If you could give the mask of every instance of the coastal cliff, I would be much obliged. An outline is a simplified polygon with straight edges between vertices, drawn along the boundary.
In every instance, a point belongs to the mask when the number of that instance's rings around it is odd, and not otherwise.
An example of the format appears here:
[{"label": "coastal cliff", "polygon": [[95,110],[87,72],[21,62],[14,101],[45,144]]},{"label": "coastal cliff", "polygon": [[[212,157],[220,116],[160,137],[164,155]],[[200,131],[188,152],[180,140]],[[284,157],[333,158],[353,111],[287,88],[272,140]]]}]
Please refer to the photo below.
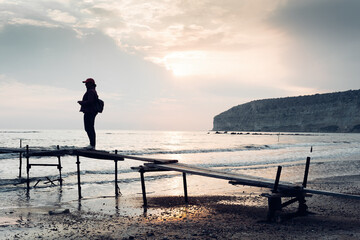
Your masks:
[{"label": "coastal cliff", "polygon": [[214,117],[213,126],[213,131],[255,131],[280,132],[360,132],[360,90],[348,90],[350,91],[323,94],[319,94],[304,96],[257,100],[236,106]]}]

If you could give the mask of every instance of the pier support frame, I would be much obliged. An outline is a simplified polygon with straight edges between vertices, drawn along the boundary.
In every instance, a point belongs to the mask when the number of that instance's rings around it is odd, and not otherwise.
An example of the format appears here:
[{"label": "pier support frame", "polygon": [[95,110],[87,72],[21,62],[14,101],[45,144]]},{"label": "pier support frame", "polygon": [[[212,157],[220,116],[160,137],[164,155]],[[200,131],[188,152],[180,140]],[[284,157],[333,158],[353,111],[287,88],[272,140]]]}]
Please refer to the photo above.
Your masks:
[{"label": "pier support frame", "polygon": [[[27,178],[26,183],[27,181],[27,189],[29,192],[30,186],[30,170],[32,166],[52,167],[57,167],[57,168],[59,171],[59,179],[55,179],[60,183],[60,186],[62,186],[63,179],[62,178],[62,170],[60,153],[58,153],[50,156],[56,156],[58,160],[58,162],[56,163],[30,163],[30,158],[31,154],[30,153],[29,147],[30,146],[26,145],[25,158],[26,156],[26,166]],[[51,185],[55,185],[54,182],[55,180],[52,180],[48,178],[50,177],[46,177],[47,181],[48,180]],[[21,176],[21,168],[22,162],[20,161],[20,178]],[[35,188],[37,185],[41,180],[40,178],[34,186]],[[59,152],[59,146],[58,144],[57,149]],[[20,159],[21,161],[21,152],[20,154]]]},{"label": "pier support frame", "polygon": [[[148,165],[136,167],[132,167],[131,169],[136,170],[140,173],[141,186],[142,190],[143,201],[143,205],[146,209],[147,205],[148,207],[147,200],[144,173],[147,172],[170,171],[164,169],[156,168],[156,164],[148,164]],[[188,197],[187,184],[186,173],[184,172],[182,172],[183,181],[184,193],[184,198],[186,205],[188,202]]]},{"label": "pier support frame", "polygon": [[[268,211],[267,220],[271,222],[280,222],[281,220],[280,213],[282,209],[294,203],[298,202],[298,209],[295,215],[300,216],[304,216],[308,214],[306,202],[305,197],[310,197],[313,195],[307,194],[303,191],[306,188],[307,184],[311,158],[307,156],[302,187],[300,187],[288,190],[283,190],[280,192],[278,192],[278,187],[280,179],[281,171],[282,167],[278,166],[274,187],[271,194],[262,194],[260,195],[268,198]],[[282,198],[292,198],[286,202],[282,203]]]}]

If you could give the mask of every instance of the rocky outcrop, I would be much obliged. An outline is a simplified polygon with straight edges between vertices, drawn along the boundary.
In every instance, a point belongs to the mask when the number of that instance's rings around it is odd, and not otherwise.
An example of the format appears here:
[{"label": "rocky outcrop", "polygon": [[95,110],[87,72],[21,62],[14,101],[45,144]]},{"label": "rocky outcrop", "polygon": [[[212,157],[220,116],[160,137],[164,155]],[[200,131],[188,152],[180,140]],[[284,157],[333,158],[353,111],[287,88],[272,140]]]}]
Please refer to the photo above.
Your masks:
[{"label": "rocky outcrop", "polygon": [[258,100],[236,106],[214,117],[213,126],[213,131],[256,131],[279,132],[360,132],[360,90],[350,90],[350,91],[294,97]]}]

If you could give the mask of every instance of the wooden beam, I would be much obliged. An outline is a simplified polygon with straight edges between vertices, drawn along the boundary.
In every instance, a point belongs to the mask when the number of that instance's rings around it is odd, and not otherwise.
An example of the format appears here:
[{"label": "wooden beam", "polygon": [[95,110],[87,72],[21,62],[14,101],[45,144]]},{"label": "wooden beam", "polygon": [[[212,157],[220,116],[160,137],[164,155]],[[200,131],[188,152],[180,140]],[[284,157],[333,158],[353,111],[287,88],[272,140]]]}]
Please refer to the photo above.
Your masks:
[{"label": "wooden beam", "polygon": [[84,157],[97,159],[106,160],[114,160],[123,161],[124,159],[124,157],[120,155],[116,154],[108,153],[110,152],[91,150],[85,150],[75,149],[77,150],[73,150],[69,153],[72,155],[76,155]]},{"label": "wooden beam", "polygon": [[278,183],[279,185],[280,178],[282,167],[283,166],[278,166],[276,178],[273,190],[272,190],[274,193],[277,192],[278,188]]},{"label": "wooden beam", "polygon": [[[306,163],[304,174],[303,185],[302,183],[303,188],[306,188],[308,179],[309,170],[310,164],[310,159],[312,158],[308,157],[307,156]],[[312,152],[312,149],[311,150]]]},{"label": "wooden beam", "polygon": [[327,191],[319,190],[307,189],[302,190],[306,193],[321,195],[331,196],[336,197],[340,197],[344,198],[360,200],[360,195],[354,195],[342,193],[336,193]]},{"label": "wooden beam", "polygon": [[118,155],[121,156],[126,159],[138,160],[141,161],[153,163],[162,164],[177,163],[178,161],[179,160],[169,159],[158,159],[150,158],[140,157],[124,155]]},{"label": "wooden beam", "polygon": [[[148,166],[153,166],[157,168],[175,171],[188,173],[196,175],[221,179],[228,180],[232,181],[230,183],[235,185],[237,184],[253,186],[259,187],[272,188],[274,187],[274,180],[258,177],[256,177],[244,174],[237,174],[219,171],[210,169],[202,168],[197,167],[179,163],[174,163],[172,164],[148,164]],[[278,187],[280,189],[292,189],[298,186],[291,183],[285,182],[279,182]]]},{"label": "wooden beam", "polygon": [[36,151],[31,151],[27,152],[23,155],[26,157],[37,156],[50,156],[48,157],[55,156],[64,156],[69,154],[69,150],[64,149],[62,150],[54,150]]},{"label": "wooden beam", "polygon": [[29,164],[30,168],[33,166],[54,166],[58,167],[60,165],[56,164],[45,164],[39,163],[41,164]]},{"label": "wooden beam", "polygon": [[154,167],[149,167],[145,165],[143,166],[135,167],[131,167],[132,170],[135,170],[140,171],[141,170],[145,172],[154,172],[167,171],[171,171],[169,170],[156,168]]},{"label": "wooden beam", "polygon": [[0,148],[0,154],[5,153],[22,153],[26,152],[26,149],[20,148]]}]

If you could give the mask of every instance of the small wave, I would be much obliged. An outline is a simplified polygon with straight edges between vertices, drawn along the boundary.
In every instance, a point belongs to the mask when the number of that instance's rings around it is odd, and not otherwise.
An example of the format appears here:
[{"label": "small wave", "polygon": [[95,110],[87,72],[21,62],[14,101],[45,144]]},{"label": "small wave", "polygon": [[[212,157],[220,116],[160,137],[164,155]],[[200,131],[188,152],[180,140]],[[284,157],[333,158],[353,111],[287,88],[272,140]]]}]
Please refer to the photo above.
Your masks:
[{"label": "small wave", "polygon": [[[11,192],[26,189],[26,179],[22,178],[23,179],[0,179],[0,192]],[[164,179],[176,177],[180,175],[180,173],[174,172],[175,173],[170,173],[153,176],[145,176],[145,181],[155,181],[160,179]],[[82,180],[81,183],[82,186],[87,185],[91,185],[114,184],[114,180],[110,179],[100,180],[95,179],[90,181]],[[118,179],[118,183],[121,184],[127,183],[140,182],[140,177],[129,177],[123,178]],[[79,184],[75,181],[67,181],[65,176],[62,177],[65,182],[65,186],[69,187],[76,186]],[[58,187],[58,185],[44,184],[40,184],[35,187],[39,189],[53,187]],[[30,179],[31,184],[33,187],[33,183],[41,179],[42,180],[47,182],[47,177],[35,177]],[[81,171],[81,175],[94,174],[94,172],[88,171]],[[54,176],[48,176],[49,179],[55,180]],[[68,176],[74,174],[65,174]],[[56,179],[59,177],[57,175]]]},{"label": "small wave", "polygon": [[19,158],[19,154],[17,153],[8,153],[4,154],[0,154],[0,160],[5,160],[10,159]]},{"label": "small wave", "polygon": [[[114,175],[114,170],[83,170],[80,172],[83,174],[87,174],[104,175]],[[135,172],[134,171],[134,170],[130,169],[118,169],[118,174],[122,174]],[[72,175],[76,175],[78,173],[76,172],[71,172],[70,174]]]},{"label": "small wave", "polygon": [[[173,178],[178,176],[181,174],[179,173],[173,172],[175,173],[169,174],[170,173],[153,176],[146,176],[144,177],[146,182],[150,181],[155,181],[161,179]],[[86,185],[97,184],[99,185],[104,184],[113,184],[114,182],[114,180],[98,180],[96,181],[83,181],[82,180],[81,185]],[[140,182],[141,181],[140,177],[135,177],[131,178],[123,178],[118,180],[119,185],[120,184],[123,183],[127,183]],[[72,183],[69,185],[77,185],[77,183]]]},{"label": "small wave", "polygon": [[191,154],[202,153],[231,152],[245,151],[252,150],[261,150],[268,149],[272,148],[268,145],[257,146],[255,145],[247,145],[242,147],[234,148],[229,148],[197,149],[191,149],[173,150],[169,150],[153,149],[149,148],[142,151],[138,151],[128,150],[118,151],[119,154],[130,155],[147,155],[174,154]]},{"label": "small wave", "polygon": [[227,163],[220,163],[204,164],[200,164],[194,165],[197,167],[213,169],[211,168],[217,168],[228,169],[237,168],[242,167],[240,168],[246,167],[253,168],[257,166],[262,166],[262,168],[266,168],[273,167],[274,164],[287,164],[297,162],[304,160],[304,165],[305,163],[305,158],[301,157],[297,157],[299,158],[286,159],[288,158],[280,159],[267,160],[252,162],[253,161],[234,162],[226,164]]},{"label": "small wave", "polygon": [[40,131],[0,131],[0,133],[9,133],[13,134],[22,133],[40,133]]}]

